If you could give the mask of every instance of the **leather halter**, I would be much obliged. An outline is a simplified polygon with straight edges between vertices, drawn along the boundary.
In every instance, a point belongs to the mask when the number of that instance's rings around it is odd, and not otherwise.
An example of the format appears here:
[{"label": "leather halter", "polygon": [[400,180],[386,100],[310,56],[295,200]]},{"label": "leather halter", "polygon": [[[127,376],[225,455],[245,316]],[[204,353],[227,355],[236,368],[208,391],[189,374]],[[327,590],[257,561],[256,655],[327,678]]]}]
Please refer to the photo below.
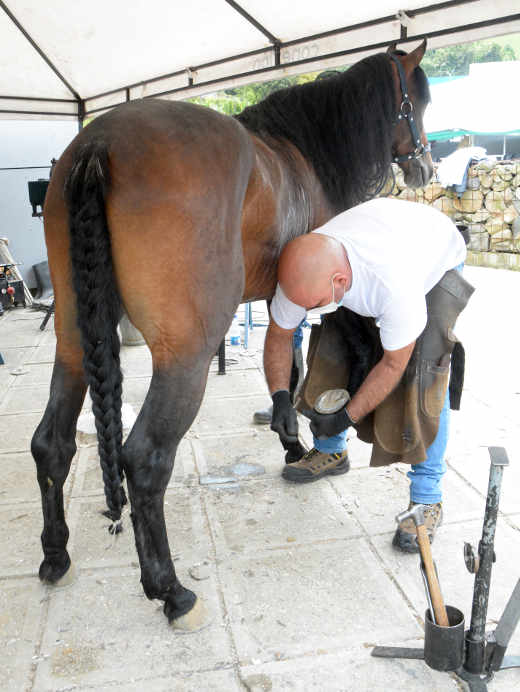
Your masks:
[{"label": "leather halter", "polygon": [[393,162],[399,163],[420,158],[426,153],[431,151],[431,146],[429,143],[425,145],[422,144],[419,132],[416,125],[414,114],[414,108],[413,104],[409,98],[406,77],[401,63],[397,56],[391,54],[390,57],[396,64],[399,77],[402,96],[402,100],[399,111],[398,120],[405,119],[408,123],[415,149],[410,153],[393,157]]}]

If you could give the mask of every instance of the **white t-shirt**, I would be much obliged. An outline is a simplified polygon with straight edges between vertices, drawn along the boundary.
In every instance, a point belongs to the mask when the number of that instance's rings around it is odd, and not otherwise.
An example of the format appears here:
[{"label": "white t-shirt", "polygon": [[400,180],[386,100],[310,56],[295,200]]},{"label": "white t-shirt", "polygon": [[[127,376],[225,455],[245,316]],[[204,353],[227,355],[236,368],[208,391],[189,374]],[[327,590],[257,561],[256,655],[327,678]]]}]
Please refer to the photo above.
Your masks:
[{"label": "white t-shirt", "polygon": [[[427,205],[395,199],[378,198],[354,207],[338,215],[313,232],[333,237],[344,244],[352,270],[352,284],[340,304],[360,315],[374,317],[380,330],[381,342],[385,350],[397,350],[413,342],[421,333],[426,325],[427,315],[425,296],[447,271],[461,264],[466,256],[466,248],[462,236],[452,221],[440,211]],[[278,283],[271,307],[271,316],[281,328],[295,329],[306,315],[306,308],[289,301]]]}]

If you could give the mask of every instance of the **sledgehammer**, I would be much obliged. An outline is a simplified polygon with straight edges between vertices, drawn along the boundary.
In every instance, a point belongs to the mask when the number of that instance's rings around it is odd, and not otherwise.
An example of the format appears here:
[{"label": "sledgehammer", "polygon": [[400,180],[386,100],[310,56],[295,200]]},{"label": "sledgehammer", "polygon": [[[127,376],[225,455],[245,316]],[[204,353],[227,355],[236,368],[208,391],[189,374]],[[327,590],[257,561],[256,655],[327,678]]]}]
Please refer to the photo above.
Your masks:
[{"label": "sledgehammer", "polygon": [[424,523],[424,505],[418,504],[396,516],[396,522],[399,524],[406,519],[412,518],[415,524],[418,544],[421,558],[425,573],[431,602],[433,609],[433,615],[435,619],[435,623],[440,626],[449,627],[449,622],[446,609],[443,600],[432,556],[430,543]]}]

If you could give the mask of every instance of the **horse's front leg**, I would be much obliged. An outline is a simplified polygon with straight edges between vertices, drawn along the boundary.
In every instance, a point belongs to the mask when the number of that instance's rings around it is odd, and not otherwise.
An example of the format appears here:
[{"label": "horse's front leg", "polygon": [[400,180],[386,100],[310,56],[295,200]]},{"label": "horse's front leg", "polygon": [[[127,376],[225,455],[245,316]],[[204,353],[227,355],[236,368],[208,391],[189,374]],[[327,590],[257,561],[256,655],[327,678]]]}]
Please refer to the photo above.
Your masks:
[{"label": "horse's front leg", "polygon": [[182,586],[176,576],[169,548],[164,515],[164,494],[172,472],[177,446],[194,419],[203,396],[210,359],[206,358],[196,362],[157,365],[154,359],[154,371],[147,397],[135,425],[123,449],[124,466],[126,471],[136,545],[141,569],[141,581],[147,598],[164,600],[164,611],[170,622],[175,621],[175,625],[184,629],[196,629],[203,624],[204,615],[201,604],[193,592]]}]

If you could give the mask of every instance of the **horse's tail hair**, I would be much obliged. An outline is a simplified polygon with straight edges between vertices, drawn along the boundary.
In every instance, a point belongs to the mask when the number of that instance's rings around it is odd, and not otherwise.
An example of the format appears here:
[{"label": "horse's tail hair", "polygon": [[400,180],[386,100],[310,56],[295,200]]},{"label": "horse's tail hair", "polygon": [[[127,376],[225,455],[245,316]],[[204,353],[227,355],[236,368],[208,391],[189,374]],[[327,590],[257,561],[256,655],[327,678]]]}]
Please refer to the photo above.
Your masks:
[{"label": "horse's tail hair", "polygon": [[70,246],[73,285],[76,293],[78,321],[84,353],[83,364],[92,399],[97,433],[99,454],[108,509],[107,516],[112,519],[111,534],[121,531],[121,511],[126,499],[122,483],[123,476],[122,457],[122,374],[120,366],[120,344],[117,327],[121,314],[121,304],[113,269],[111,243],[104,202],[110,186],[109,158],[106,144],[102,141],[91,141],[78,152],[65,185],[65,197],[69,212]]}]

